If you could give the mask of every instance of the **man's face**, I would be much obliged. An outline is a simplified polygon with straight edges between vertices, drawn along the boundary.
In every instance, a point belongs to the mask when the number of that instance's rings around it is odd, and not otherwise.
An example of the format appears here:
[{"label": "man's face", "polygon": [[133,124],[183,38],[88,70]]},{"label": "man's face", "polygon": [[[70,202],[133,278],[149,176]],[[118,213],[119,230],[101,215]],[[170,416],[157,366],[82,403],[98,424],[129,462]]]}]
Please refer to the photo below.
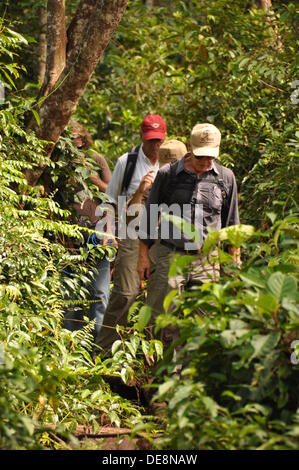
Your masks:
[{"label": "man's face", "polygon": [[81,135],[77,134],[74,133],[73,136],[74,142],[77,148],[79,148],[79,149],[83,147],[84,143],[83,139]]},{"label": "man's face", "polygon": [[143,150],[145,154],[148,158],[153,158],[158,159],[159,157],[159,149],[162,144],[164,141],[164,139],[154,139],[146,140],[142,137],[143,146]]},{"label": "man's face", "polygon": [[213,166],[213,163],[215,159],[214,157],[204,156],[196,156],[191,152],[192,163],[194,167],[197,172],[205,172],[211,170]]}]

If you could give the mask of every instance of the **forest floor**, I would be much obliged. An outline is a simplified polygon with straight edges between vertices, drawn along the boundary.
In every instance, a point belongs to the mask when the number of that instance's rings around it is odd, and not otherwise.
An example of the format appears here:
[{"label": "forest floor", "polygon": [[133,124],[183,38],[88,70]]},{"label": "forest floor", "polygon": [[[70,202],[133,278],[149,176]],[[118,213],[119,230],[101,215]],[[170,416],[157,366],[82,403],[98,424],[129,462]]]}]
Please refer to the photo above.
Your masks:
[{"label": "forest floor", "polygon": [[[118,427],[112,426],[104,413],[100,420],[99,427],[95,432],[92,426],[86,425],[78,425],[74,434],[75,438],[79,441],[79,445],[71,442],[66,442],[65,437],[60,437],[53,433],[49,432],[50,436],[56,441],[59,447],[63,448],[89,450],[153,450],[153,441],[159,437],[157,436],[154,437],[145,432],[138,433],[132,437],[132,429],[125,427]],[[119,378],[113,377],[106,377],[112,391],[120,396],[137,404],[144,410],[144,414],[153,416],[158,413],[160,413],[166,404],[152,404],[148,398],[147,394],[142,389],[137,391],[135,387],[126,385]],[[49,429],[55,431],[55,425],[48,424]]]},{"label": "forest floor", "polygon": [[125,428],[118,428],[106,426],[100,428],[95,436],[94,434],[84,427],[79,426],[75,434],[75,435],[80,441],[81,447],[82,449],[87,448],[91,450],[151,450],[151,443],[144,437],[130,437],[131,429]]}]

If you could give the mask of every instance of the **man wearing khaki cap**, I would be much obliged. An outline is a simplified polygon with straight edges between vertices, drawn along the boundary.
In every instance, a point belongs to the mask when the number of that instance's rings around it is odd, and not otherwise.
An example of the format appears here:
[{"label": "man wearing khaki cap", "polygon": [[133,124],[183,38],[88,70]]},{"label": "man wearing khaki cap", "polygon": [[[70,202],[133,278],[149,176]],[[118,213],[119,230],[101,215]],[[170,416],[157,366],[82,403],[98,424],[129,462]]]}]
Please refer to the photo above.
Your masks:
[{"label": "man wearing khaki cap", "polygon": [[174,139],[170,139],[170,140],[165,141],[161,146],[159,150],[159,164],[160,168],[164,165],[168,163],[171,163],[181,159],[187,152],[187,150],[186,145],[182,142],[178,140]]},{"label": "man wearing khaki cap", "polygon": [[[156,233],[161,242],[158,244],[155,286],[155,292],[150,293],[147,302],[152,308],[154,315],[163,312],[163,302],[166,295],[171,289],[181,289],[187,281],[183,275],[168,279],[168,275],[171,257],[176,253],[197,255],[208,233],[208,226],[216,230],[239,223],[237,191],[237,186],[233,172],[218,163],[221,135],[217,127],[208,123],[196,125],[192,130],[190,140],[191,151],[180,160],[172,164],[164,165],[158,173],[150,193],[143,215],[139,232],[140,236],[138,270],[141,280],[145,277],[149,270],[148,251],[155,241]],[[187,283],[200,283],[210,280],[216,281],[219,276],[219,269],[215,271],[215,266],[203,266],[198,257],[192,264],[192,271]],[[174,213],[174,209],[180,208],[180,214],[174,214],[183,218],[186,222],[195,226],[200,241],[196,244],[166,218],[167,231],[163,225],[163,214]],[[157,206],[162,207],[162,221],[159,227],[155,226],[152,208]]]}]

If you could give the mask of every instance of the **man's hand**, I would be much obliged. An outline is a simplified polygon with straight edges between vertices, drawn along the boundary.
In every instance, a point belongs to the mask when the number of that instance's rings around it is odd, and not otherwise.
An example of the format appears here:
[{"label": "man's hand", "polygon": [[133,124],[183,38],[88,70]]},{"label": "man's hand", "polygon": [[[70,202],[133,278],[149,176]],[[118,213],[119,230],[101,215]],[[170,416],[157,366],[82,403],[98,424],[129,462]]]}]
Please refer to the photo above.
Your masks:
[{"label": "man's hand", "polygon": [[111,246],[115,248],[118,248],[118,242],[116,238],[112,235],[106,235],[103,239],[102,245],[105,246]]},{"label": "man's hand", "polygon": [[141,281],[146,280],[149,278],[150,274],[150,261],[148,257],[149,256],[139,256],[137,267],[137,270]]},{"label": "man's hand", "polygon": [[138,273],[141,281],[143,281],[149,278],[150,274],[150,261],[148,255],[148,249],[147,245],[146,245],[140,241],[139,248],[139,254],[137,268]]},{"label": "man's hand", "polygon": [[134,195],[132,197],[128,202],[128,206],[130,206],[136,204],[142,204],[144,193],[151,188],[155,178],[154,171],[150,171],[142,178],[138,188]]},{"label": "man's hand", "polygon": [[144,194],[147,190],[151,188],[155,178],[154,171],[150,171],[142,178],[139,186],[137,192],[141,193],[139,194]]}]

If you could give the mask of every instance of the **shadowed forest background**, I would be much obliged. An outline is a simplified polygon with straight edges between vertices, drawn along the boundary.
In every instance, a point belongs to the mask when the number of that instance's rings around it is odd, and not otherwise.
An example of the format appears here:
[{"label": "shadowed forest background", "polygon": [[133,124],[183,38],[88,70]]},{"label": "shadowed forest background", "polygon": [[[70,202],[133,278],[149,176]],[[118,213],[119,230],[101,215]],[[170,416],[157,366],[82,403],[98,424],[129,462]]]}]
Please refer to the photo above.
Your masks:
[{"label": "shadowed forest background", "polygon": [[[78,441],[78,427],[86,426],[93,435],[106,426],[126,428],[136,446],[136,435],[153,448],[168,449],[299,449],[298,370],[299,311],[298,306],[298,148],[296,140],[296,119],[298,115],[298,46],[295,2],[229,0],[149,1],[90,1],[88,6],[99,13],[88,16],[85,0],[48,1],[48,10],[52,7],[53,44],[58,43],[55,55],[47,43],[47,6],[45,1],[17,0],[0,3],[0,79],[6,94],[0,105],[0,375],[0,449],[100,448],[101,442]],[[71,332],[63,328],[63,314],[70,305],[88,309],[87,285],[94,273],[93,266],[105,249],[99,247],[74,249],[71,241],[82,239],[81,229],[74,223],[73,198],[78,184],[95,197],[101,196],[89,177],[96,169],[92,159],[74,145],[69,124],[72,119],[84,125],[94,139],[93,149],[105,156],[112,170],[118,157],[139,142],[139,125],[147,113],[160,113],[167,121],[168,137],[186,141],[195,123],[213,122],[222,132],[221,163],[233,170],[238,182],[241,226],[210,234],[204,247],[206,255],[217,245],[224,272],[219,283],[206,283],[199,292],[172,293],[166,300],[166,308],[174,301],[175,309],[158,318],[157,327],[179,326],[178,355],[174,361],[171,350],[163,354],[161,343],[146,336],[149,319],[142,295],[130,310],[131,328],[121,331],[121,339],[113,346],[111,357],[91,360],[92,324],[85,322],[82,330]],[[138,390],[133,400],[114,389],[107,377],[119,377],[130,389]],[[226,243],[242,247],[242,269],[235,267],[224,248]],[[171,269],[172,274],[188,269],[189,257],[177,257]],[[177,364],[184,364],[182,375],[173,374]]]}]

